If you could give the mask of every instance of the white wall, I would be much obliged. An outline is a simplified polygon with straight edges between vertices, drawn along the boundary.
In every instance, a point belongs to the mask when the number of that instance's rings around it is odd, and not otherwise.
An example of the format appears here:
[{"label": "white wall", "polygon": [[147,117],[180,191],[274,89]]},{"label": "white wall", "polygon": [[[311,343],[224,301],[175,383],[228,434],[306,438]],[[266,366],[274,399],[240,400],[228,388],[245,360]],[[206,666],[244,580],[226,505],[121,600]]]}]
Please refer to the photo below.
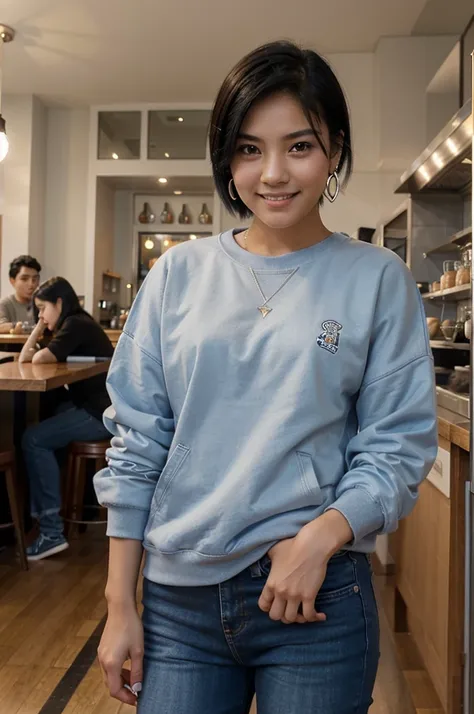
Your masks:
[{"label": "white wall", "polygon": [[46,199],[47,142],[47,109],[37,97],[33,97],[32,108],[32,129],[31,162],[30,198],[29,213],[29,253],[38,259],[40,263],[44,265],[45,245],[44,235],[45,231]]},{"label": "white wall", "polygon": [[345,232],[352,235],[359,226],[375,227],[379,220],[396,209],[405,197],[394,193],[401,175],[417,157],[453,112],[453,96],[445,95],[434,101],[426,92],[427,86],[456,41],[455,37],[382,38],[374,54],[329,55],[328,59],[344,89],[349,103],[353,135],[354,173],[347,188],[333,205],[326,203],[322,215],[330,229]]},{"label": "white wall", "polygon": [[31,174],[31,149],[33,114],[33,96],[15,96],[5,95],[2,100],[2,113],[7,123],[7,130],[10,146],[9,152],[3,163],[3,207],[0,279],[0,291],[2,297],[12,292],[8,278],[9,263],[17,256],[24,253],[28,253],[29,237],[29,217]]},{"label": "white wall", "polygon": [[459,92],[452,93],[431,93],[427,95],[427,115],[426,120],[427,124],[426,128],[427,140],[429,144],[445,126],[452,117],[459,109]]},{"label": "white wall", "polygon": [[114,237],[114,271],[122,276],[120,296],[120,305],[126,308],[129,304],[129,292],[126,287],[127,283],[134,284],[136,277],[136,264],[135,255],[133,247],[134,235],[133,224],[134,220],[133,211],[133,193],[128,190],[119,190],[115,192],[114,209],[114,220],[115,224]]},{"label": "white wall", "polygon": [[115,194],[114,190],[105,184],[103,180],[97,180],[96,208],[95,245],[94,278],[94,290],[93,311],[95,316],[98,313],[97,302],[102,295],[102,272],[113,271],[114,261],[114,240],[115,218]]},{"label": "white wall", "polygon": [[85,286],[86,201],[87,193],[89,142],[89,111],[85,109],[74,109],[70,110],[49,108],[48,113],[48,133],[46,171],[45,242],[45,260],[44,273],[45,277],[60,275],[69,280],[79,295],[84,294]]},{"label": "white wall", "polygon": [[377,93],[379,104],[379,161],[383,169],[405,171],[427,144],[427,121],[428,105],[426,90],[432,78],[458,39],[452,36],[433,37],[383,38],[379,43],[375,54]]}]

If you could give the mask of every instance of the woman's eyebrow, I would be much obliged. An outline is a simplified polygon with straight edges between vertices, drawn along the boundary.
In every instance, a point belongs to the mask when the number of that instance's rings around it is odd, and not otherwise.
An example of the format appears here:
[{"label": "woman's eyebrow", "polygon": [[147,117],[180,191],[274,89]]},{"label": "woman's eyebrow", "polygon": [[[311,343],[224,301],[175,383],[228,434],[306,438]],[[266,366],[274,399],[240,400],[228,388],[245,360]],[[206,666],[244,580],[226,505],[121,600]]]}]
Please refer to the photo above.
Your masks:
[{"label": "woman's eyebrow", "polygon": [[[315,136],[314,131],[309,128],[293,132],[284,136],[283,139],[286,140],[296,139],[298,138],[310,136]],[[251,141],[258,142],[262,141],[261,138],[251,134],[243,133],[238,134],[238,139],[245,139]]]}]

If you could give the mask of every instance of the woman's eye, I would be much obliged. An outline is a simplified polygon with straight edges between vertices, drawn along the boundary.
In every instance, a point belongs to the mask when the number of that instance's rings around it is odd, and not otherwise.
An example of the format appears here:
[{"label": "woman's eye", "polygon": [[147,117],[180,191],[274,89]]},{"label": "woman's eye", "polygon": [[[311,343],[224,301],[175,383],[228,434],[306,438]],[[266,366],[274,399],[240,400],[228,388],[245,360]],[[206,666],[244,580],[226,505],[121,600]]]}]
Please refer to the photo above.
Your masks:
[{"label": "woman's eye", "polygon": [[299,153],[304,152],[309,150],[313,147],[310,143],[306,142],[299,142],[293,146],[291,150],[292,152]]},{"label": "woman's eye", "polygon": [[254,155],[258,153],[259,153],[259,148],[253,145],[241,145],[238,149],[239,153],[241,153],[245,155]]}]

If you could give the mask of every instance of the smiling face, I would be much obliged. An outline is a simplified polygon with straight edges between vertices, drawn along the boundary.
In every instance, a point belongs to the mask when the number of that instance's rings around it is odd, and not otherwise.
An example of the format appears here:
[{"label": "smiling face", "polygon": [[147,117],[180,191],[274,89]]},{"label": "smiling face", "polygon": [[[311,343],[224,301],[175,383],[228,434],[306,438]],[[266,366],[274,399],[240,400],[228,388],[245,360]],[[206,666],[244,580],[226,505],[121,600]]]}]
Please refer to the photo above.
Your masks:
[{"label": "smiling face", "polygon": [[35,298],[35,303],[39,313],[39,318],[42,319],[48,329],[53,332],[60,318],[62,310],[62,299],[60,298],[54,303],[37,298]]},{"label": "smiling face", "polygon": [[298,101],[289,94],[281,93],[269,97],[255,104],[247,114],[240,130],[231,169],[236,189],[242,200],[257,219],[270,228],[283,229],[295,226],[313,215],[319,218],[319,201],[326,186],[327,179],[337,166],[339,155],[330,144],[328,129],[324,123],[318,125],[315,118],[314,123],[319,132],[319,138],[326,151],[322,148]]}]

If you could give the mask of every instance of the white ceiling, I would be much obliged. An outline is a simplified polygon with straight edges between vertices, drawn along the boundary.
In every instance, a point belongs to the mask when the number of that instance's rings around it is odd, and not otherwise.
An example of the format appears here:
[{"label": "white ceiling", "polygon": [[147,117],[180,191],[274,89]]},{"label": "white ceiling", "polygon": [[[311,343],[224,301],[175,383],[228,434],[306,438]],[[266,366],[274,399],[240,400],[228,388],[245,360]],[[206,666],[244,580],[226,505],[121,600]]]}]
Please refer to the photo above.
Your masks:
[{"label": "white ceiling", "polygon": [[[0,0],[0,22],[11,25],[18,31],[15,41],[4,48],[4,91],[15,93],[35,93],[49,103],[80,105],[117,102],[190,102],[211,100],[226,71],[247,51],[266,41],[286,37],[312,47],[323,53],[372,51],[381,36],[408,36],[416,29],[417,34],[462,32],[472,12],[472,0],[304,0],[157,0]],[[444,4],[445,23],[440,20],[440,3]]]}]

